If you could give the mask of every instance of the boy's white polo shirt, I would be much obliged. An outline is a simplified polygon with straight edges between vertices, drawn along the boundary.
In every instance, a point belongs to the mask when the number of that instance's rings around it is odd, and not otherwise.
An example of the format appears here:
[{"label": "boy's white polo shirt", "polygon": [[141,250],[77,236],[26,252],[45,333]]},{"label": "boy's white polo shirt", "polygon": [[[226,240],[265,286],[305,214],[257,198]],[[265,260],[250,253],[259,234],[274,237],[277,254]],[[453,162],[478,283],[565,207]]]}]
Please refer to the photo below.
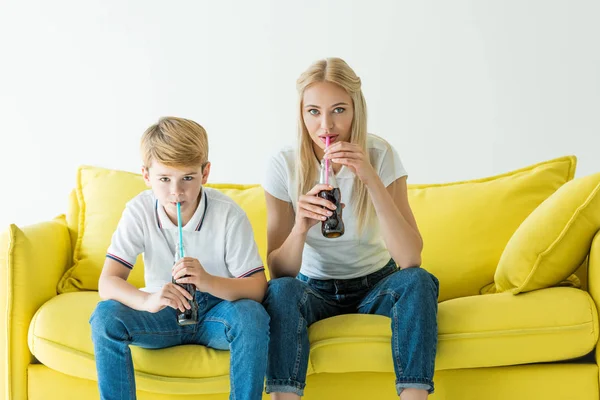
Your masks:
[{"label": "boy's white polo shirt", "polygon": [[[192,218],[182,229],[185,256],[197,258],[207,272],[216,276],[231,278],[246,277],[265,269],[258,252],[251,225],[245,213],[232,199],[215,189],[203,188],[200,202]],[[178,225],[173,224],[151,190],[146,190],[128,202],[113,237],[106,256],[117,261],[129,268],[133,268],[137,256],[142,252],[145,266],[145,292],[156,292],[172,279],[171,273],[174,262],[178,240]]]}]

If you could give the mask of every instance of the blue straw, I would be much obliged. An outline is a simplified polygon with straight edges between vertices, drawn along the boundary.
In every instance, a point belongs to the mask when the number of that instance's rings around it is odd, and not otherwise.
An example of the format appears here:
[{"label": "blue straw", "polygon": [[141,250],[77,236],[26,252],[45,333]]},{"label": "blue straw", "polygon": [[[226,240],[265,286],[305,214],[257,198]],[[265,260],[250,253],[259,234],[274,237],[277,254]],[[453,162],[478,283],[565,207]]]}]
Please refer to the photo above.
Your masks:
[{"label": "blue straw", "polygon": [[179,202],[177,204],[177,219],[178,223],[179,243],[179,247],[180,257],[183,258],[184,256],[183,240],[182,236],[182,232],[181,211],[181,206]]}]

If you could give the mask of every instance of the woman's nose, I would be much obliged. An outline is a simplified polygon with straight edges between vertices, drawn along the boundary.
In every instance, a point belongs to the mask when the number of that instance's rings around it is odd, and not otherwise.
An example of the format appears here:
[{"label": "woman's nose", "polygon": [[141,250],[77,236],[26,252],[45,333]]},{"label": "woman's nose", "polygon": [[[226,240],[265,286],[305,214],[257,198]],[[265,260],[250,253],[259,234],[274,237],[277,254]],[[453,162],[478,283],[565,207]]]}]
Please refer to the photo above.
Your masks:
[{"label": "woman's nose", "polygon": [[333,119],[329,116],[327,114],[323,114],[322,118],[321,119],[321,129],[325,130],[329,130],[333,128]]}]

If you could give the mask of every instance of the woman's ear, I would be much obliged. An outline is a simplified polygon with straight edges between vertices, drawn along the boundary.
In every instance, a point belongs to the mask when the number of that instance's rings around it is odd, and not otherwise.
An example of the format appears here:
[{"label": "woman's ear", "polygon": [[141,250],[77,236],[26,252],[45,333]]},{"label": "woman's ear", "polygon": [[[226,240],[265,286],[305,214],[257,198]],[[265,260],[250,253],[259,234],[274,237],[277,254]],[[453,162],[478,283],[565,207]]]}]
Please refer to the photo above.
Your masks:
[{"label": "woman's ear", "polygon": [[211,163],[210,162],[206,162],[202,170],[202,182],[203,186],[207,182],[210,172]]}]

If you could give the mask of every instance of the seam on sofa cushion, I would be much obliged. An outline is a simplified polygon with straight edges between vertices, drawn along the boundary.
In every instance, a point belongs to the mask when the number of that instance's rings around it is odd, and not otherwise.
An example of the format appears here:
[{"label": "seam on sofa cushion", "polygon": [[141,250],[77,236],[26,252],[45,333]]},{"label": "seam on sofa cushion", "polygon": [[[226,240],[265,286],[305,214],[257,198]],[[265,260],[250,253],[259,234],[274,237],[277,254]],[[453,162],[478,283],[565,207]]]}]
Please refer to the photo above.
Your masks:
[{"label": "seam on sofa cushion", "polygon": [[440,334],[437,340],[448,340],[466,338],[482,338],[500,336],[512,336],[524,334],[526,335],[535,334],[541,334],[561,332],[566,330],[571,331],[579,330],[583,328],[587,331],[587,325],[593,325],[593,322],[586,322],[584,323],[575,325],[554,327],[521,329],[487,331],[483,332],[461,333]]}]

